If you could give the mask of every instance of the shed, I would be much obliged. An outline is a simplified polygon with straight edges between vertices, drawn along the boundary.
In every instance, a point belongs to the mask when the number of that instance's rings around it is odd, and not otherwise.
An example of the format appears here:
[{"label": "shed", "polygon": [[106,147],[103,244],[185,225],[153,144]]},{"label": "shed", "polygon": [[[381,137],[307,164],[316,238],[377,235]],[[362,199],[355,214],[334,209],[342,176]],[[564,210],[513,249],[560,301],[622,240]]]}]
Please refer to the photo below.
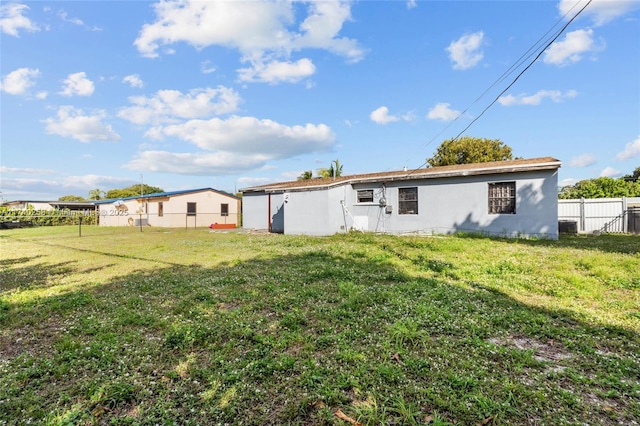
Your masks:
[{"label": "shed", "polygon": [[240,189],[243,195],[243,228],[262,229],[277,233],[325,236],[350,230],[398,234],[409,233],[446,234],[462,231],[510,237],[529,237],[558,238],[558,223],[557,174],[562,162],[551,157],[447,166],[283,182]]}]

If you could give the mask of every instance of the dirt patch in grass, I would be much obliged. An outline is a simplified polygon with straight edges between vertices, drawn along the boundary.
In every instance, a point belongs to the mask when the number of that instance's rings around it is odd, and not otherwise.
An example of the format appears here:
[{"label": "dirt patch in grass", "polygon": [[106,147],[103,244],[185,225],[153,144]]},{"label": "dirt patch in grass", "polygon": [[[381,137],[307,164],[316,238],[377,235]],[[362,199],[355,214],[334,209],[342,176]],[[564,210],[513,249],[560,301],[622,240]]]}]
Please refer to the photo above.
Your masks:
[{"label": "dirt patch in grass", "polygon": [[491,338],[487,340],[492,344],[514,348],[525,351],[533,351],[533,358],[538,361],[543,362],[556,362],[572,358],[574,355],[566,350],[562,344],[553,340],[549,340],[545,343],[539,342],[538,340],[524,336],[509,336],[505,338]]}]

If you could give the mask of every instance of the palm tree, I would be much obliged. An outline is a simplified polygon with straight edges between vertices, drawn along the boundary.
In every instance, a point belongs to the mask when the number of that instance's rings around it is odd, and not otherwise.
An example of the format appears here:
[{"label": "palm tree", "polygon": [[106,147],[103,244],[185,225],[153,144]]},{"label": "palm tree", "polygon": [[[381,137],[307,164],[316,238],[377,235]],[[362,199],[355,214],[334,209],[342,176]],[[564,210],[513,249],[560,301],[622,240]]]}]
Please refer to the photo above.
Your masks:
[{"label": "palm tree", "polygon": [[343,165],[340,163],[339,159],[337,159],[333,161],[330,167],[331,172],[332,170],[331,176],[334,177],[338,177],[342,175],[342,173]]},{"label": "palm tree", "polygon": [[99,190],[101,189],[95,188],[97,189],[90,190],[89,193],[88,199],[91,200],[101,200],[105,193],[104,192],[104,191]]},{"label": "palm tree", "polygon": [[318,169],[318,175],[324,178],[334,177],[334,178],[342,175],[343,166],[338,159],[331,161],[329,168],[322,168]]},{"label": "palm tree", "polygon": [[308,180],[312,179],[313,175],[311,170],[306,170],[299,176],[298,176],[297,180]]}]

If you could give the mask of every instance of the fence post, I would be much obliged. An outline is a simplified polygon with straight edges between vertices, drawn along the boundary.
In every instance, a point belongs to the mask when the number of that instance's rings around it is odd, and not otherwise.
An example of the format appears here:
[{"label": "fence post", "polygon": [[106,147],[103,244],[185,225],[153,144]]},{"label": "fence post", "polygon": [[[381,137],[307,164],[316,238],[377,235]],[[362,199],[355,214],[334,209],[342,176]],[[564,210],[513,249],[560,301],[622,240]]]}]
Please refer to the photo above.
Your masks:
[{"label": "fence post", "polygon": [[625,235],[628,231],[627,204],[627,199],[623,195],[622,200],[622,222],[623,222],[622,226],[622,230]]},{"label": "fence post", "polygon": [[580,202],[580,227],[582,232],[585,232],[586,227],[585,214],[585,199],[581,197]]}]

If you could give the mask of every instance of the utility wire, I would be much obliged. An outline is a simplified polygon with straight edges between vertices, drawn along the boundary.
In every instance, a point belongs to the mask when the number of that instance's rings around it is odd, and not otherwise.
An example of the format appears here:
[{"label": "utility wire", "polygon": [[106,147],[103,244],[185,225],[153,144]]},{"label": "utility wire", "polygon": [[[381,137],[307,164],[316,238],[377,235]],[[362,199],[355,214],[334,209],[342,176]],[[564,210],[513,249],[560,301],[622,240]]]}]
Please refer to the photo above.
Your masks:
[{"label": "utility wire", "polygon": [[[572,8],[568,11],[541,37],[507,70],[488,88],[479,96],[455,119],[440,132],[420,148],[424,148],[430,144],[442,133],[447,129],[461,117],[489,91],[509,75],[527,59],[533,56],[536,47],[542,40],[545,37],[578,5],[579,1],[577,1]],[[500,97],[516,83],[519,79],[540,57],[546,50],[566,29],[590,4],[593,0],[590,0],[549,40],[534,58],[515,78],[506,88],[502,90],[494,100],[475,118],[460,132],[451,141],[456,140],[478,120],[491,107],[498,101]],[[427,160],[416,169],[420,169],[426,165]],[[408,176],[412,174],[416,171],[414,170],[405,175]]]}]

